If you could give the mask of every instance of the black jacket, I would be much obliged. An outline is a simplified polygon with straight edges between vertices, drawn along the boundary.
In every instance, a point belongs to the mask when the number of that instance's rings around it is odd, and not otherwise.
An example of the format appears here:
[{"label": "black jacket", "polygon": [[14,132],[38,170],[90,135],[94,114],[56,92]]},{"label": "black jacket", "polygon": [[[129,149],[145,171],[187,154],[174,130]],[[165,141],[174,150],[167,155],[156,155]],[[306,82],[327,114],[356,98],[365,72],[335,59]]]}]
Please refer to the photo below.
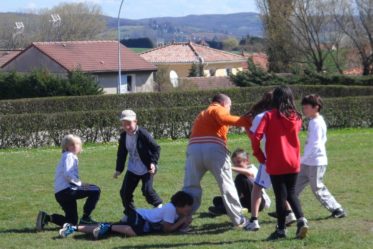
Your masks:
[{"label": "black jacket", "polygon": [[[157,165],[159,159],[160,153],[160,146],[156,142],[149,132],[145,128],[138,127],[137,135],[138,133],[137,141],[136,145],[139,156],[144,165],[150,170],[150,163]],[[123,172],[128,153],[126,146],[126,139],[127,135],[124,131],[120,136],[118,150],[117,152],[116,171]]]}]

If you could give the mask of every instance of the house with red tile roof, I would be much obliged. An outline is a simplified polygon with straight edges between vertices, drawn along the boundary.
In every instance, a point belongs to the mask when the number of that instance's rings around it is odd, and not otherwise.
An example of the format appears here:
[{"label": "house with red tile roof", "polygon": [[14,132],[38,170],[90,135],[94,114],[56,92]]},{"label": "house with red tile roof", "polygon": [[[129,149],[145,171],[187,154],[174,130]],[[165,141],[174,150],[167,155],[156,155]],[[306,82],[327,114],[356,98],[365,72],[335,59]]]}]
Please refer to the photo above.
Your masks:
[{"label": "house with red tile roof", "polygon": [[23,51],[21,50],[0,50],[0,67],[1,67],[7,62],[16,56],[21,52]]},{"label": "house with red tile roof", "polygon": [[203,66],[203,73],[202,77],[225,77],[243,70],[243,66],[247,59],[240,55],[211,48],[205,45],[201,45],[190,42],[185,43],[175,43],[159,47],[140,54],[140,56],[147,61],[156,65],[159,70],[164,69],[172,77],[176,77],[180,78],[184,77],[188,77],[193,64],[200,66]]},{"label": "house with red tile roof", "polygon": [[[47,70],[52,73],[64,76],[75,69],[95,76],[99,84],[107,94],[117,93],[118,75],[118,41],[65,41],[63,42],[34,42],[29,47],[6,62],[1,66],[3,71],[14,71],[24,73],[39,69]],[[154,90],[154,74],[157,70],[156,66],[148,62],[137,54],[121,44],[121,61],[122,81],[121,92],[148,92]]]}]

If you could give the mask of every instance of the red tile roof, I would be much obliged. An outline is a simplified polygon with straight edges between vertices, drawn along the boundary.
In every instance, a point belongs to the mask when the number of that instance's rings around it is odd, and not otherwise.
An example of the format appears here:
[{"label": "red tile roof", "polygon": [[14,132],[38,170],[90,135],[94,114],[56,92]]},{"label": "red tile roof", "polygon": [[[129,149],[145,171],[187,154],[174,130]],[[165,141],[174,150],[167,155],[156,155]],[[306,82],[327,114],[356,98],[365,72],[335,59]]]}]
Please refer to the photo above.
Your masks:
[{"label": "red tile roof", "polygon": [[[245,58],[252,58],[254,64],[258,66],[264,70],[268,70],[268,56],[266,54],[262,53],[254,53],[250,54],[248,53],[244,53]],[[248,66],[246,62],[244,68],[244,69],[248,69]]]},{"label": "red tile roof", "polygon": [[[85,72],[112,72],[118,70],[118,41],[65,41],[63,42],[34,42],[28,49],[34,47],[49,57],[69,71],[79,69]],[[132,71],[155,71],[157,70],[156,66],[146,61],[137,54],[121,44],[121,52],[122,70],[127,72]]]},{"label": "red tile roof", "polygon": [[144,59],[152,63],[158,64],[179,63],[194,63],[205,62],[209,63],[224,62],[242,62],[247,60],[243,56],[219,50],[211,48],[207,46],[195,44],[195,43],[190,42],[188,43],[176,43],[156,48],[145,52],[140,54]]},{"label": "red tile roof", "polygon": [[5,51],[0,51],[0,67],[12,59],[20,53],[23,51],[21,50],[13,50],[9,51],[3,50]]}]

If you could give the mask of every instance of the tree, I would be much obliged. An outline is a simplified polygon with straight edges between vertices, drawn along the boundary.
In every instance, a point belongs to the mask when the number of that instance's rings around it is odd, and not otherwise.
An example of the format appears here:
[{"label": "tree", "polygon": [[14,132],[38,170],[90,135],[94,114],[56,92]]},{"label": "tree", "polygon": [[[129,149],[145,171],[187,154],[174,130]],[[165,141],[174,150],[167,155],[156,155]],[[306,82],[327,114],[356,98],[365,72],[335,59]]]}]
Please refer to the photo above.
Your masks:
[{"label": "tree", "polygon": [[373,74],[373,1],[369,0],[332,0],[335,7],[334,10],[334,18],[336,22],[344,33],[350,40],[352,45],[356,50],[359,54],[363,70],[363,75]]},{"label": "tree", "polygon": [[236,38],[232,37],[228,37],[230,38],[227,38],[222,41],[223,45],[223,49],[227,51],[231,51],[235,49],[239,46],[239,42]]},{"label": "tree", "polygon": [[[102,10],[100,6],[96,4],[82,3],[63,3],[51,9],[41,10],[40,13],[41,16],[39,26],[39,33],[41,40],[54,41],[81,40],[86,40],[93,39],[99,35],[105,28],[105,22]],[[56,24],[51,23],[51,14],[58,14],[61,18],[60,24],[56,23]]]},{"label": "tree", "polygon": [[273,72],[290,72],[294,56],[294,52],[291,34],[292,34],[289,24],[289,19],[291,15],[293,0],[257,0],[257,5],[261,12],[265,31],[266,45],[266,49],[269,59],[269,70]]},{"label": "tree", "polygon": [[204,65],[201,63],[193,63],[189,71],[189,73],[188,77],[203,77],[204,75]]}]

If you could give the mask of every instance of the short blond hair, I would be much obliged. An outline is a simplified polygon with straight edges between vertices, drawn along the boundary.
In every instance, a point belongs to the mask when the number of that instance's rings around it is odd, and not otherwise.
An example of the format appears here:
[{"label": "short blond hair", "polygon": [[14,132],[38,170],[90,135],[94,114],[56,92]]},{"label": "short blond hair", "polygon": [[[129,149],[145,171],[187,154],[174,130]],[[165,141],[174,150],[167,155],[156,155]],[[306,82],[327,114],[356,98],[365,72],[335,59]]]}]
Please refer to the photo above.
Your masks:
[{"label": "short blond hair", "polygon": [[64,152],[68,151],[68,146],[74,143],[77,143],[82,144],[81,138],[78,136],[71,134],[69,134],[64,136],[61,142],[62,152]]}]

